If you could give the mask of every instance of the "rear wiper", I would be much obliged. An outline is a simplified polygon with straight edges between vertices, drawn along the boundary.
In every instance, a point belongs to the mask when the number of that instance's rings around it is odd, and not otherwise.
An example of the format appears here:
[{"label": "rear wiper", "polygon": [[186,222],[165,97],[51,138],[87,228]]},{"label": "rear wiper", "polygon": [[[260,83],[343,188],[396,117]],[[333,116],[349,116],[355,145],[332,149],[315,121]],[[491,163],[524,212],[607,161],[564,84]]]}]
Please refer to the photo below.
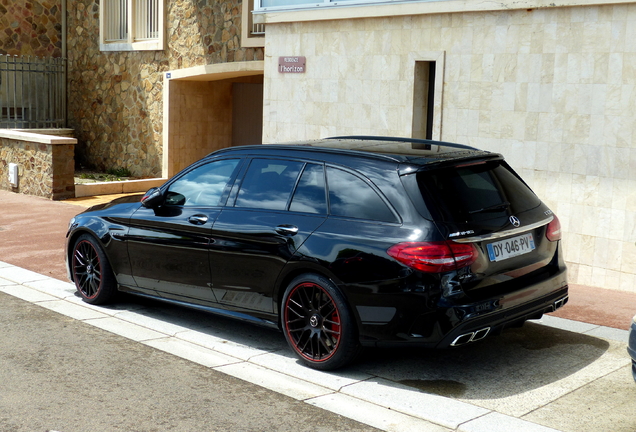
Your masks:
[{"label": "rear wiper", "polygon": [[506,201],[502,202],[502,203],[483,208],[475,210],[470,211],[467,213],[472,214],[483,212],[502,210],[508,208],[510,205],[510,203]]}]

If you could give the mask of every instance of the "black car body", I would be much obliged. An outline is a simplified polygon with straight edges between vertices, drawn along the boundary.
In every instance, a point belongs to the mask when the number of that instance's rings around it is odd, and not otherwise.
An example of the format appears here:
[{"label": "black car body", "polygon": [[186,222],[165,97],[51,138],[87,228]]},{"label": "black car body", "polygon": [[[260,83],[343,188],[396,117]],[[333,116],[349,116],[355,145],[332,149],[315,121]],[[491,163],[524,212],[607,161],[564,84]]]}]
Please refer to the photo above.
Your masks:
[{"label": "black car body", "polygon": [[110,301],[116,290],[147,295],[281,328],[296,354],[310,367],[332,369],[352,361],[361,346],[409,345],[444,348],[472,342],[557,309],[567,301],[568,291],[558,219],[499,155],[455,144],[403,139],[345,137],[318,141],[307,145],[267,145],[230,148],[218,151],[189,166],[159,188],[152,189],[141,199],[134,197],[92,208],[72,219],[67,237],[67,262],[70,277],[85,300],[95,304]]},{"label": "black car body", "polygon": [[627,350],[632,360],[632,374],[635,381],[636,381],[636,316],[634,316],[632,320],[629,332],[628,343]]}]

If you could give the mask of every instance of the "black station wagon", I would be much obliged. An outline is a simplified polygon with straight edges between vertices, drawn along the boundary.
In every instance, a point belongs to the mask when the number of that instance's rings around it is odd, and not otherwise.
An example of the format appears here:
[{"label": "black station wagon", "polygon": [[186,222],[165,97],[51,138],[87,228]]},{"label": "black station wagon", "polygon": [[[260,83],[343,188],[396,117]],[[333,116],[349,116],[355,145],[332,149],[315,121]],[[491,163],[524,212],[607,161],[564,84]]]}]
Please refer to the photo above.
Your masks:
[{"label": "black station wagon", "polygon": [[159,188],[152,189],[143,196],[129,197],[89,209],[72,219],[67,236],[67,264],[70,278],[85,301],[96,305],[112,301],[118,290],[199,308],[281,329],[295,354],[309,367],[326,370],[341,367],[354,359],[361,347],[405,345],[444,348],[465,345],[555,310],[568,302],[567,271],[562,257],[560,224],[556,216],[506,163],[501,155],[457,144],[411,139],[368,137],[341,137],[291,145],[265,145],[228,148],[211,154],[187,168]]}]

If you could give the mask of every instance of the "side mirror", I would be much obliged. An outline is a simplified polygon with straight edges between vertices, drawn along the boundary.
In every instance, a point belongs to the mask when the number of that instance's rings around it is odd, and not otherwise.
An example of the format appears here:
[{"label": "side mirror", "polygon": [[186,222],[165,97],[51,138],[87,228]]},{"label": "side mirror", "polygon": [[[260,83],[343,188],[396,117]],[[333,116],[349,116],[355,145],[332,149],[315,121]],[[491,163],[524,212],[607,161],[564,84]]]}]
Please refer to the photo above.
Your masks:
[{"label": "side mirror", "polygon": [[151,209],[157,207],[161,203],[163,196],[160,188],[154,187],[147,191],[141,199],[141,204],[145,207]]}]

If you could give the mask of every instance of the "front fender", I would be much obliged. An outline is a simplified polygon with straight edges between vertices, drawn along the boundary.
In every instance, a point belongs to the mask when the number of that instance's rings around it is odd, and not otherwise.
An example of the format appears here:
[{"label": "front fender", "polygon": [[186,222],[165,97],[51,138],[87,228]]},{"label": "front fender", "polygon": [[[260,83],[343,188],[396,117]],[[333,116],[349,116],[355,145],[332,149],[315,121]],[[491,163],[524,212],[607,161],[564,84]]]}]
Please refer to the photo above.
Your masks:
[{"label": "front fender", "polygon": [[118,283],[126,285],[135,285],[132,277],[131,270],[125,237],[128,231],[128,227],[95,217],[87,217],[77,216],[74,222],[67,233],[66,238],[65,255],[67,274],[70,281],[74,282],[72,269],[71,267],[73,250],[78,238],[83,234],[88,234],[97,239],[105,254],[112,268]]}]

